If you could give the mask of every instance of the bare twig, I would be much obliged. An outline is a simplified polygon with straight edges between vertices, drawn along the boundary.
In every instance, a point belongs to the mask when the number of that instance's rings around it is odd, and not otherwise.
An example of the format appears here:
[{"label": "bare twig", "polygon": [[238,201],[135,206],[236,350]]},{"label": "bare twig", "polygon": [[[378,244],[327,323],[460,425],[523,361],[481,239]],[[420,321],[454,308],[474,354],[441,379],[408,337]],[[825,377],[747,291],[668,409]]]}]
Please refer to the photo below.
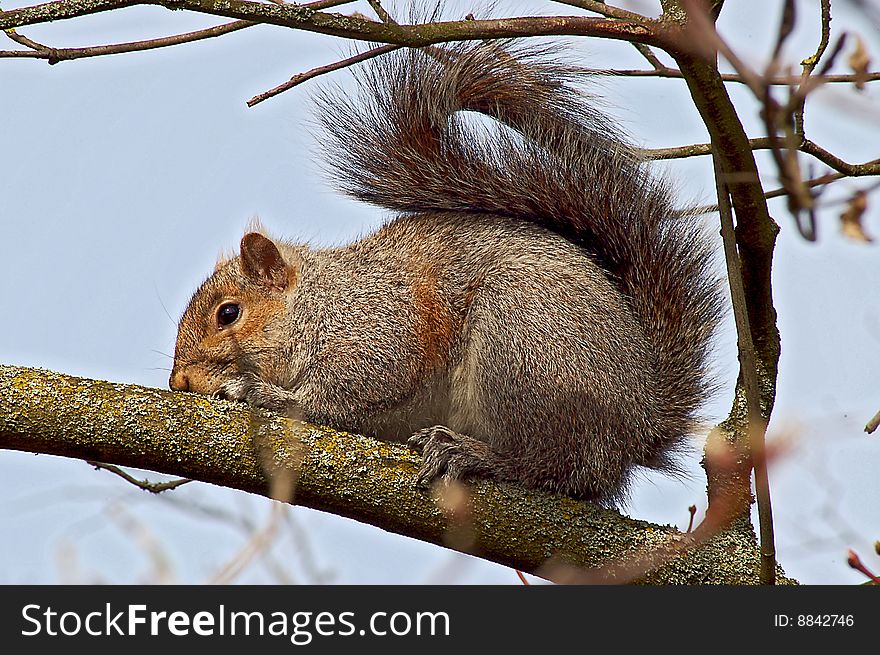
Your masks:
[{"label": "bare twig", "polygon": [[[768,69],[778,69],[781,52],[785,42],[791,34],[795,25],[795,4],[794,0],[785,0],[783,7],[783,12],[772,56],[768,64]],[[771,77],[771,75],[765,75],[765,77]]]},{"label": "bare twig", "polygon": [[[262,550],[261,557],[265,567],[275,579],[284,584],[293,584],[297,582],[297,576],[288,568],[292,558],[296,558],[301,565],[309,583],[318,584],[329,581],[332,575],[320,568],[316,562],[309,536],[303,528],[299,526],[291,512],[287,511],[283,515],[290,534],[290,539],[294,547],[289,550],[284,550],[282,563],[273,555],[271,550]],[[166,494],[158,497],[163,501],[169,504],[176,509],[189,515],[194,515],[201,519],[208,519],[229,527],[242,533],[249,539],[260,529],[258,524],[251,516],[252,512],[245,508],[240,511],[235,511],[223,506],[199,503],[190,497],[185,499],[180,496]]]},{"label": "bare twig", "polygon": [[803,100],[793,113],[794,121],[794,129],[797,134],[804,135],[804,112],[806,95],[803,91],[806,83],[811,77],[816,67],[824,54],[830,40],[830,27],[831,15],[830,0],[821,0],[820,41],[814,54],[801,61],[802,69],[801,81],[799,82],[800,94]]},{"label": "bare twig", "polygon": [[[880,175],[880,158],[857,164],[849,163],[832,154],[809,139],[805,139],[797,146],[797,150],[812,156],[845,176],[854,177]],[[665,160],[707,155],[712,154],[712,143],[701,143],[669,148],[647,149],[642,149],[638,152],[643,158],[651,160]],[[760,137],[748,140],[749,145],[752,150],[765,150],[774,147],[770,137]]]},{"label": "bare twig", "polygon": [[[659,62],[662,67],[657,69],[584,69],[584,72],[615,77],[652,77],[676,79],[684,79],[683,74],[677,69],[666,66]],[[874,72],[863,74],[842,74],[814,76],[824,84],[856,83],[860,81],[867,82],[880,80],[880,72]],[[765,79],[763,83],[773,86],[788,86],[799,83],[801,77],[782,74],[780,74],[772,78]],[[719,75],[723,81],[732,83],[747,84],[741,75],[734,73],[725,73]]]},{"label": "bare twig", "polygon": [[[124,43],[74,48],[56,48],[35,42],[11,29],[6,29],[5,32],[10,39],[31,49],[24,51],[0,51],[0,57],[18,57],[46,59],[50,65],[69,60],[155,49],[183,44],[220,36],[259,24],[255,21],[240,20],[214,27],[161,38]],[[302,6],[318,10],[351,3],[356,0],[320,0]]]},{"label": "bare twig", "polygon": [[4,32],[8,38],[17,43],[34,50],[41,50],[47,48],[45,46],[17,33],[14,29],[9,29]]},{"label": "bare twig", "polygon": [[803,143],[799,146],[799,150],[814,157],[831,168],[850,177],[854,177],[880,175],[880,158],[859,164],[854,164],[846,162],[818,145],[809,139],[804,139]]},{"label": "bare twig", "polygon": [[[797,92],[790,92],[789,104],[783,109],[773,96],[773,88],[765,83],[759,98],[763,105],[763,109],[761,113],[770,146],[769,150],[776,166],[781,184],[787,191],[786,195],[788,208],[801,235],[809,241],[815,241],[816,237],[813,197],[803,182],[797,150],[798,136],[794,128],[794,112],[798,106],[803,104],[804,100],[797,99]],[[793,0],[786,0],[780,21],[776,43],[763,75],[764,81],[776,75],[780,67],[779,57],[784,43],[793,30],[795,22],[795,5]],[[804,212],[807,216],[807,223],[803,222]],[[781,130],[783,136],[778,135]]]},{"label": "bare twig", "polygon": [[97,469],[101,469],[106,470],[122,478],[128,482],[139,488],[156,494],[173,489],[192,481],[189,479],[180,479],[158,483],[145,480],[138,480],[115,465],[102,463],[96,461],[86,460],[87,463]]},{"label": "bare twig", "polygon": [[308,71],[295,75],[288,81],[256,96],[247,101],[247,106],[251,107],[307,81],[312,78],[344,68],[399,49],[402,46],[390,45],[384,45],[334,63],[314,68]]},{"label": "bare twig", "polygon": [[633,44],[637,51],[652,65],[654,70],[660,72],[670,69],[665,65],[664,65],[648,46],[637,42]]},{"label": "bare twig", "polygon": [[[741,530],[752,532],[750,517],[742,512],[741,494],[739,490],[728,488],[726,493],[716,493],[711,510],[694,530],[690,525],[688,532],[677,534],[670,539],[649,549],[635,548],[620,557],[600,566],[591,568],[575,567],[551,558],[539,572],[554,582],[566,584],[626,584],[642,577],[645,573],[669,562],[694,549]],[[706,459],[712,461],[708,468],[716,472],[725,471],[722,476],[735,476],[741,467],[743,444],[726,442],[706,451]],[[777,454],[768,450],[763,453],[764,457],[771,457]],[[697,507],[691,506],[689,510],[692,520]],[[763,561],[758,565],[763,568]]]},{"label": "bare twig", "polygon": [[[47,59],[49,64],[53,65],[62,61],[162,48],[220,36],[258,24],[247,21],[236,21],[220,26],[172,36],[148,40],[107,45],[73,48],[56,48],[37,43],[16,34],[18,42],[28,46],[33,50],[23,51],[0,51],[0,57],[25,57]],[[7,29],[7,35],[12,36]]]},{"label": "bare twig", "polygon": [[374,11],[381,20],[386,23],[393,24],[397,24],[396,22],[384,8],[381,4],[380,0],[368,0],[368,2]]},{"label": "bare twig", "polygon": [[756,97],[763,98],[766,83],[760,75],[741,60],[718,32],[703,3],[698,0],[683,0],[683,4],[693,25],[690,34],[697,34],[704,40],[706,44],[695,44],[707,46],[707,55],[710,51],[720,53],[731,65],[737,72],[742,82],[748,86]]},{"label": "bare twig", "polygon": [[595,0],[555,0],[556,2],[590,11],[611,18],[633,21],[648,20],[645,16],[620,8],[609,5],[604,2]]},{"label": "bare twig", "polygon": [[[827,173],[812,179],[807,180],[803,183],[810,188],[825,186],[837,181],[848,178],[848,176],[842,173],[836,172],[834,173]],[[718,204],[708,204],[699,206],[689,209],[689,211],[698,214],[706,214],[718,211]],[[789,192],[784,187],[781,187],[765,192],[764,197],[768,199],[784,196]]]}]

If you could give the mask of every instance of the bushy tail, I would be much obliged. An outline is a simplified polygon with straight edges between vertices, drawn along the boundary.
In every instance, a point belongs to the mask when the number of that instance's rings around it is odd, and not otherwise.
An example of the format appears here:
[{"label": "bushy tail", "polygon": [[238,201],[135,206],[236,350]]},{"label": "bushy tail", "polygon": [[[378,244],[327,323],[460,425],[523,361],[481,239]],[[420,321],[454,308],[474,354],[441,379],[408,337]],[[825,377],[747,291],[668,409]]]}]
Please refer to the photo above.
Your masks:
[{"label": "bushy tail", "polygon": [[[666,442],[687,433],[708,388],[706,365],[710,339],[721,309],[717,281],[710,271],[710,248],[695,217],[674,211],[671,192],[663,181],[653,177],[612,125],[575,86],[580,75],[575,69],[551,62],[554,49],[480,43],[401,51],[376,61],[359,73],[361,96],[353,99],[337,92],[320,96],[318,117],[327,131],[326,155],[340,189],[357,198],[404,213],[443,211],[487,213],[530,221],[562,234],[589,251],[627,298],[655,351],[656,371],[665,405]],[[662,467],[668,443],[656,443],[651,463]],[[471,111],[497,119],[494,127],[466,115]]]}]

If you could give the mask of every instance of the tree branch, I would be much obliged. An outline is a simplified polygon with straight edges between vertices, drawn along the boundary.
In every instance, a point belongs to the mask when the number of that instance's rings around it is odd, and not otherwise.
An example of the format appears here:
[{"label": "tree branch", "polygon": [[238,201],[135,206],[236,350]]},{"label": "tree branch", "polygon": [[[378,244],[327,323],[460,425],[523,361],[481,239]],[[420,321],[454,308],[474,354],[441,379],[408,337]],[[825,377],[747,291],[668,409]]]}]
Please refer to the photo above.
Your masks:
[{"label": "tree branch", "polygon": [[[880,175],[880,158],[858,164],[854,164],[844,161],[808,139],[803,139],[803,141],[795,145],[795,149],[810,155],[843,175],[850,177],[871,176]],[[646,159],[653,160],[665,160],[707,155],[714,153],[711,142],[669,148],[647,149],[640,150],[640,154]],[[770,149],[774,146],[772,140],[767,137],[749,138],[748,143],[751,150],[761,150]]]},{"label": "tree branch", "polygon": [[759,509],[762,562],[762,582],[772,585],[775,581],[775,549],[768,475],[765,454],[765,438],[767,421],[762,414],[757,362],[747,310],[747,301],[743,287],[741,265],[737,252],[734,222],[729,197],[729,191],[720,162],[720,157],[716,149],[713,156],[721,229],[734,315],[738,338],[738,350],[741,367],[740,379],[746,394],[748,409],[749,451],[754,473],[756,492]]},{"label": "tree branch", "polygon": [[[0,366],[0,448],[88,459],[148,469],[273,497],[273,479],[288,476],[292,484],[291,502],[348,517],[401,534],[470,553],[524,571],[547,575],[548,563],[595,570],[599,574],[623,569],[605,566],[633,554],[678,549],[689,537],[671,528],[633,520],[597,505],[482,481],[469,486],[465,506],[452,517],[444,514],[431,497],[414,486],[419,457],[404,447],[262,413],[252,413],[246,406],[200,396],[72,377],[36,369]],[[746,520],[672,558],[641,578],[652,583],[704,583],[748,584],[758,582],[759,559],[750,525]]]},{"label": "tree branch", "polygon": [[0,30],[72,18],[137,5],[158,5],[174,11],[182,9],[230,18],[310,31],[351,39],[417,47],[450,41],[529,36],[573,35],[601,37],[661,46],[665,41],[665,30],[661,23],[647,18],[640,21],[611,20],[578,16],[545,16],[453,21],[413,25],[387,23],[368,20],[360,17],[318,11],[308,6],[289,4],[278,5],[244,0],[80,0],[76,2],[56,0],[45,4],[0,12]]},{"label": "tree branch", "polygon": [[246,21],[236,21],[222,25],[197,31],[155,39],[132,42],[93,46],[65,48],[56,48],[35,42],[16,34],[11,28],[5,33],[17,42],[28,46],[31,50],[0,51],[0,57],[25,57],[47,59],[49,64],[55,64],[62,61],[162,48],[220,36],[253,26],[257,23]]},{"label": "tree branch", "polygon": [[193,480],[183,478],[165,482],[151,482],[147,480],[138,480],[117,466],[94,461],[87,461],[88,464],[99,470],[105,470],[114,474],[135,486],[151,493],[157,494],[174,489],[188,483]]},{"label": "tree branch", "polygon": [[342,69],[355,64],[398,50],[402,46],[390,45],[383,45],[330,64],[314,68],[295,75],[286,82],[253,97],[246,102],[247,106],[251,107],[290,89],[315,77]]},{"label": "tree branch", "polygon": [[[701,52],[692,46],[672,54],[685,77],[695,104],[710,134],[719,190],[719,201],[723,222],[728,278],[736,317],[740,370],[730,417],[711,434],[706,448],[721,449],[731,444],[740,466],[724,470],[714,468],[709,457],[703,459],[708,478],[709,504],[706,523],[727,520],[724,513],[732,509],[747,517],[751,498],[751,469],[758,478],[757,484],[762,556],[761,581],[768,584],[776,583],[776,568],[769,492],[764,459],[764,433],[774,404],[780,345],[772,296],[771,267],[778,227],[769,214],[756,163],[745,131],[718,71],[716,48],[723,49],[724,43],[716,33],[712,15],[706,14],[706,6],[696,0],[680,0],[680,7],[686,11],[685,42],[712,45]],[[751,87],[755,84],[746,68],[734,65]],[[734,231],[728,200],[736,214],[736,227]],[[726,58],[733,63],[733,53],[725,53]]]},{"label": "tree branch", "polygon": [[[47,59],[50,65],[61,61],[162,48],[220,36],[256,25],[258,22],[244,21],[235,21],[226,24],[191,32],[154,39],[133,42],[71,48],[57,48],[38,43],[22,35],[17,34],[13,28],[7,28],[5,32],[10,39],[29,48],[29,50],[7,51],[0,51],[0,57],[23,57]],[[350,3],[355,0],[318,0],[303,6],[317,10]],[[0,12],[1,18],[4,12]]]}]

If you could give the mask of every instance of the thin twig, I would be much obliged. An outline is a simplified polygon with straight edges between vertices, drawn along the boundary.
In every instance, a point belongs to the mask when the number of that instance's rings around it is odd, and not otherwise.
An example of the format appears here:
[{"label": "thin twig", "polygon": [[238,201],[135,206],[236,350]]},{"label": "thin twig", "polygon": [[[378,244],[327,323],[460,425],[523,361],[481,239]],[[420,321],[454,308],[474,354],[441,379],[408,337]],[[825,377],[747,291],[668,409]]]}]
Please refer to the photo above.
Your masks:
[{"label": "thin twig", "polygon": [[636,49],[652,66],[655,71],[663,71],[668,69],[668,67],[662,63],[659,59],[647,45],[640,43],[634,42],[633,45]]},{"label": "thin twig", "polygon": [[[684,79],[683,74],[677,69],[664,65],[660,62],[662,68],[656,69],[583,69],[584,73],[590,74],[607,75],[617,77],[656,77],[661,78]],[[849,83],[853,84],[859,81],[869,82],[880,80],[880,72],[876,71],[864,75],[848,74],[841,74],[818,76],[814,76],[824,84],[839,83]],[[765,84],[773,86],[788,86],[798,83],[802,79],[798,76],[784,75],[778,75],[772,78],[764,80]],[[719,75],[723,81],[742,84],[747,84],[740,74],[733,73],[725,73]]]},{"label": "thin twig", "polygon": [[556,2],[590,11],[607,17],[639,22],[640,21],[652,20],[640,14],[606,4],[607,3],[595,0],[555,0]]},{"label": "thin twig", "polygon": [[0,57],[23,57],[47,59],[49,64],[53,65],[62,61],[162,48],[220,36],[255,25],[256,23],[245,21],[236,21],[211,28],[160,38],[134,42],[74,48],[56,48],[37,43],[19,34],[9,34],[10,30],[6,31],[7,35],[14,40],[33,49],[24,51],[0,51]]},{"label": "thin twig", "polygon": [[[744,393],[747,413],[745,419],[746,439],[737,439],[740,449],[748,448],[750,468],[754,471],[759,520],[760,544],[760,579],[763,584],[774,584],[776,580],[776,561],[772,515],[764,440],[767,422],[763,412],[756,346],[752,331],[752,320],[761,337],[769,336],[773,341],[776,330],[770,297],[770,314],[764,313],[762,307],[750,303],[756,296],[746,296],[743,266],[737,246],[740,238],[750,277],[749,291],[755,293],[755,280],[751,276],[772,245],[775,235],[773,222],[769,219],[763,197],[758,201],[742,191],[745,185],[727,174],[726,167],[732,172],[747,171],[749,177],[756,176],[757,171],[752,172],[754,161],[733,163],[724,148],[725,143],[709,121],[704,118],[712,136],[712,152],[723,244],[737,335],[740,370],[737,393]],[[758,98],[765,98],[764,81],[741,61],[718,34],[712,16],[707,13],[705,3],[694,0],[683,0],[692,35],[697,34],[709,41],[711,52],[704,52],[712,69],[701,71],[710,77],[717,74],[717,58],[720,51],[743,78]],[[732,496],[737,502],[734,508],[739,513],[746,511],[750,485],[746,471],[735,465],[730,488],[726,485],[721,497]],[[710,505],[705,519],[696,534],[727,518],[712,507],[712,495],[717,496],[720,490],[711,490],[711,480],[719,480],[716,473],[704,464],[710,479]],[[740,216],[739,230],[735,230],[731,202],[731,191],[736,193],[737,206],[755,207],[747,216]],[[762,221],[769,243],[758,246],[752,241]],[[750,181],[752,192],[762,191],[758,178]],[[770,353],[763,343],[759,354],[776,358],[771,346]],[[772,395],[767,407],[768,417],[772,404]],[[750,315],[751,306],[757,310],[756,315]],[[758,293],[764,294],[764,287],[757,289]],[[712,441],[724,442],[723,436]],[[677,58],[680,67],[685,59]],[[744,138],[741,124],[738,133]],[[769,289],[769,275],[766,280]]]},{"label": "thin twig", "polygon": [[880,158],[859,164],[851,164],[841,159],[818,145],[809,139],[804,139],[803,143],[800,145],[799,150],[814,157],[835,170],[849,176],[854,177],[877,175],[880,174]]},{"label": "thin twig", "polygon": [[15,29],[9,29],[4,31],[7,37],[13,41],[34,50],[42,50],[47,49],[47,47],[28,38],[23,35],[18,34]]},{"label": "thin twig", "polygon": [[108,509],[108,515],[115,522],[122,533],[138,545],[151,565],[151,571],[144,580],[153,584],[173,584],[175,580],[171,559],[164,543],[154,535],[150,529],[129,512],[123,504],[115,502]]},{"label": "thin twig", "polygon": [[[858,164],[854,164],[844,161],[807,138],[796,149],[812,156],[829,167],[847,176],[854,177],[880,175],[880,158]],[[645,159],[652,160],[665,160],[707,155],[712,154],[712,146],[709,142],[677,147],[639,150],[639,154]],[[771,140],[767,137],[749,139],[749,144],[752,150],[764,150],[772,148]]]},{"label": "thin twig", "polygon": [[247,106],[252,107],[261,102],[275,96],[317,76],[338,70],[399,49],[402,46],[390,45],[385,45],[364,52],[334,63],[314,68],[310,70],[296,75],[286,82],[256,96],[247,101]]},{"label": "thin twig", "polygon": [[87,463],[97,469],[101,469],[106,470],[120,477],[139,488],[156,494],[173,489],[192,481],[184,478],[160,483],[146,480],[139,480],[133,477],[117,466],[90,460],[86,460]]},{"label": "thin twig", "polygon": [[805,85],[812,75],[816,67],[824,54],[830,40],[830,27],[831,15],[830,0],[821,0],[820,39],[814,54],[806,58],[801,62],[802,68],[801,80],[799,84],[800,93],[803,100],[793,113],[795,133],[804,135],[804,112],[806,95],[803,91]]},{"label": "thin twig", "polygon": [[[776,41],[774,45],[773,54],[768,64],[768,68],[778,68],[781,52],[785,42],[793,31],[795,24],[795,4],[794,0],[785,0],[783,7],[783,12],[778,32]],[[772,76],[765,74],[765,78]]]},{"label": "thin twig", "polygon": [[[804,183],[807,187],[812,188],[824,186],[843,179],[847,179],[851,177],[843,173],[836,172],[834,173],[828,173],[805,181]],[[718,211],[718,204],[711,204],[709,205],[703,205],[688,209],[688,213],[703,214],[713,213]],[[770,199],[786,195],[789,192],[784,187],[780,187],[764,193],[765,199]],[[824,202],[822,206],[828,206]]]},{"label": "thin twig", "polygon": [[[631,42],[637,41],[663,48],[673,47],[669,41],[673,35],[668,25],[659,20],[641,17],[637,20],[611,20],[580,15],[522,16],[476,20],[468,19],[411,24],[396,26],[366,18],[358,14],[344,15],[313,10],[315,6],[286,4],[282,6],[251,0],[89,0],[85,2],[69,2],[65,0],[51,0],[40,5],[0,11],[0,30],[39,24],[119,9],[137,4],[148,4],[175,10],[184,10],[302,30],[344,38],[413,47],[420,47],[452,41],[510,38],[529,36],[595,36]],[[336,3],[346,0],[331,0]]]},{"label": "thin twig", "polygon": [[[787,190],[786,194],[788,209],[794,218],[796,226],[802,236],[809,241],[816,241],[815,218],[813,197],[803,182],[797,148],[799,140],[794,128],[794,112],[805,100],[805,96],[800,100],[796,91],[789,91],[789,101],[784,108],[774,99],[772,86],[764,84],[761,95],[759,99],[763,105],[761,113],[770,146],[769,150],[778,171],[778,175],[782,185]],[[794,0],[785,0],[773,54],[764,70],[763,79],[768,79],[776,75],[780,67],[779,61],[782,48],[795,26],[795,7]],[[802,219],[805,213],[808,218],[805,224]]]},{"label": "thin twig", "polygon": [[392,24],[396,25],[396,22],[384,8],[381,4],[380,0],[367,0],[373,10],[382,21],[388,24]]},{"label": "thin twig", "polygon": [[[69,60],[162,48],[220,36],[262,23],[252,21],[238,20],[218,26],[181,34],[154,39],[105,45],[71,48],[56,48],[36,42],[18,33],[13,28],[4,31],[10,39],[29,48],[29,50],[0,51],[0,58],[17,57],[47,59],[50,65]],[[321,0],[303,5],[305,7],[318,10],[351,3],[356,0]],[[281,0],[279,4],[285,3]]]},{"label": "thin twig", "polygon": [[[314,77],[327,74],[387,53],[399,50],[401,46],[389,45],[384,45],[336,62],[308,70],[303,73],[298,73],[285,82],[248,100],[247,106],[251,107],[291,89]],[[382,22],[392,26],[398,24],[385,9],[379,0],[367,0]]]}]

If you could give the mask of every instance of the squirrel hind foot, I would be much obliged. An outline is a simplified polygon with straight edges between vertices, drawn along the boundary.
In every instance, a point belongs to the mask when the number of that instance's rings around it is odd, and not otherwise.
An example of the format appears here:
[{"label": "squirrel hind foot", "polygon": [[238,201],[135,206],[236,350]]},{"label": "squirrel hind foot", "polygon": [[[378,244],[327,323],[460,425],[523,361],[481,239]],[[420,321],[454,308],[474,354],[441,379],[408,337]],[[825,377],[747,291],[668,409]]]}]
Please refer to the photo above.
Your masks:
[{"label": "squirrel hind foot", "polygon": [[469,436],[457,433],[444,426],[437,425],[417,431],[410,437],[407,443],[410,448],[422,454],[423,461],[416,480],[417,486],[427,488],[437,481],[449,482],[468,478],[497,478],[499,472],[502,468],[499,456],[484,442]]}]

